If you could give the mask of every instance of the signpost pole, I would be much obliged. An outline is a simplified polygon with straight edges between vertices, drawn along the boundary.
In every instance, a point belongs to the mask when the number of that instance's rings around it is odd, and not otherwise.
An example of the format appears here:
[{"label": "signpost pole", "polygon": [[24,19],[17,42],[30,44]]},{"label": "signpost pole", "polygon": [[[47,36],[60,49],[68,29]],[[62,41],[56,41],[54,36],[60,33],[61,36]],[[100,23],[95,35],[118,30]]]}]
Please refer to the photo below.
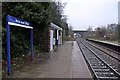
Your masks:
[{"label": "signpost pole", "polygon": [[8,71],[8,75],[10,75],[11,71],[11,62],[10,49],[10,26],[8,24],[8,17],[7,17],[6,21],[7,19],[6,26],[7,39],[6,42],[7,40],[7,63]]},{"label": "signpost pole", "polygon": [[33,27],[30,26],[32,25],[28,22],[21,19],[16,18],[12,16],[8,15],[6,18],[6,33],[7,37],[6,42],[7,40],[6,44],[7,42],[7,48],[6,46],[7,50],[7,65],[8,75],[10,75],[11,71],[11,60],[10,47],[10,26],[8,25],[19,26],[24,28],[28,28],[32,30],[29,32],[31,32],[30,36],[30,40],[31,44],[30,42],[31,49],[32,61],[34,57],[33,46]]},{"label": "signpost pole", "polygon": [[31,40],[30,38],[31,46],[31,51],[32,61],[34,57],[33,46],[33,29],[31,29],[31,35],[30,36]]}]

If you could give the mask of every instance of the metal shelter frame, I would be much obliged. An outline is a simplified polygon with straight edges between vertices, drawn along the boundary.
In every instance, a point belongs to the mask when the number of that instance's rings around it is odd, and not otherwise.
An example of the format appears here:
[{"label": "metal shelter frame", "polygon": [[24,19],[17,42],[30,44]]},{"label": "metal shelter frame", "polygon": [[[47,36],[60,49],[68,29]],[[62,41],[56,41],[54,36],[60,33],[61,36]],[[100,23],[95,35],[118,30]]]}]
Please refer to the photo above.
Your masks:
[{"label": "metal shelter frame", "polygon": [[59,35],[59,31],[61,31],[62,33],[63,29],[53,23],[51,23],[51,28],[54,30],[56,30],[56,35],[57,33],[56,38],[56,43],[57,47],[59,44],[58,39]]},{"label": "metal shelter frame", "polygon": [[7,39],[6,42],[7,40],[7,48],[6,46],[7,50],[7,65],[8,75],[10,75],[11,71],[11,59],[10,46],[10,25],[17,26],[24,28],[30,29],[30,35],[31,33],[30,38],[30,45],[31,49],[32,61],[33,59],[33,54],[34,56],[33,47],[33,26],[32,28],[31,23],[28,22],[18,18],[8,15],[7,14],[6,21],[6,31],[7,37],[6,35]]}]

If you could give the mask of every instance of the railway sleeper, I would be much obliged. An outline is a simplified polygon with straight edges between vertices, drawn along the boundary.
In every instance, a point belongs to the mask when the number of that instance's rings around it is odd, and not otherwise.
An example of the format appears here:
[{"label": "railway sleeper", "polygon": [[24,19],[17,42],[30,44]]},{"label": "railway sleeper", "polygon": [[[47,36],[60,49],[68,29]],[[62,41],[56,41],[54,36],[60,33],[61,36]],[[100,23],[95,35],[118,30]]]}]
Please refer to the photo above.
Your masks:
[{"label": "railway sleeper", "polygon": [[107,71],[108,72],[101,71],[100,72],[96,72],[97,76],[100,77],[98,76],[110,77],[116,76],[113,72]]},{"label": "railway sleeper", "polygon": [[92,66],[93,69],[107,69],[107,66]]},{"label": "railway sleeper", "polygon": [[100,76],[102,77],[98,77],[98,80],[118,80],[118,77],[112,76],[114,77],[104,77]]},{"label": "railway sleeper", "polygon": [[110,69],[94,69],[95,72],[102,71],[110,71]]},{"label": "railway sleeper", "polygon": [[101,64],[97,63],[99,64],[95,63],[91,63],[92,66],[104,66],[104,64]]}]

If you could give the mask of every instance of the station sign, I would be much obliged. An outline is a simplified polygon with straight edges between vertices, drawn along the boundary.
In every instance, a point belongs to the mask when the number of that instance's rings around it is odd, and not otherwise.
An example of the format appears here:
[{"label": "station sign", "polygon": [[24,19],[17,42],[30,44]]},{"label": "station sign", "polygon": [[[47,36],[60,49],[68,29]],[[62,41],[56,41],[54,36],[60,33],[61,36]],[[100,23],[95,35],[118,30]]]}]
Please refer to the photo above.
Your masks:
[{"label": "station sign", "polygon": [[11,55],[10,50],[11,52],[10,47],[10,27],[11,25],[16,26],[23,27],[24,28],[28,28],[30,31],[30,44],[31,50],[31,54],[32,58],[31,56],[32,60],[31,58],[32,61],[34,56],[33,47],[33,27],[30,25],[32,24],[24,20],[17,18],[13,16],[7,15],[6,20],[6,35],[7,39],[6,37],[7,44],[6,49],[7,47],[6,51],[7,49],[7,65],[8,75],[10,75],[11,71]]},{"label": "station sign", "polygon": [[21,19],[13,17],[13,16],[8,15],[7,17],[8,23],[9,25],[20,26],[21,27],[33,29],[33,26],[32,28],[31,23]]}]

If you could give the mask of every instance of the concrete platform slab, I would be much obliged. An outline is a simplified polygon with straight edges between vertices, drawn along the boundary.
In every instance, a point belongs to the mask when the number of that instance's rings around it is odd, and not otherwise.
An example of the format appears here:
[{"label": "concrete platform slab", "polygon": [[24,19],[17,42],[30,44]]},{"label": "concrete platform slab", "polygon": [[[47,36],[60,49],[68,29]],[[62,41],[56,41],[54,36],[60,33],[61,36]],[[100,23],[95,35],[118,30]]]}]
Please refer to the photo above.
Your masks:
[{"label": "concrete platform slab", "polygon": [[86,63],[80,50],[77,43],[76,42],[75,40],[74,42],[73,49],[72,56],[73,54],[72,61],[72,78],[92,78],[91,74]]},{"label": "concrete platform slab", "polygon": [[40,58],[37,58],[34,62],[27,66],[26,66],[19,70],[14,71],[12,75],[8,77],[13,78],[92,78],[85,62],[82,55],[76,42],[77,41],[72,42],[74,41],[69,41],[64,44],[58,47],[55,51],[51,53],[51,58],[47,60],[43,63],[41,65]]}]

